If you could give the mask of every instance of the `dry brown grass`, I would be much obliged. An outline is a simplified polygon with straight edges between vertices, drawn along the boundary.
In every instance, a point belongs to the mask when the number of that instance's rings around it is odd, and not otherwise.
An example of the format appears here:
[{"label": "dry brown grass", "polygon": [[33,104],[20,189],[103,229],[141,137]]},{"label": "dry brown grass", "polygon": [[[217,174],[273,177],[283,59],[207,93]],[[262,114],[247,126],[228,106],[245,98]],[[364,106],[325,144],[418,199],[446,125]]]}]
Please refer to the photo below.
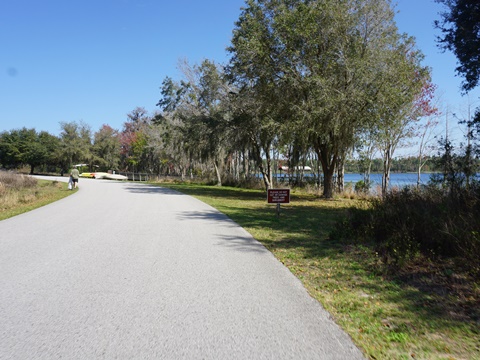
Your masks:
[{"label": "dry brown grass", "polygon": [[0,209],[3,210],[10,209],[20,204],[28,204],[36,199],[35,189],[39,182],[34,178],[20,174],[4,171],[0,171]]},{"label": "dry brown grass", "polygon": [[0,171],[0,188],[9,189],[19,190],[27,188],[31,188],[37,186],[38,182],[35,178],[21,174],[5,171]]},{"label": "dry brown grass", "polygon": [[66,183],[55,181],[38,180],[30,176],[4,171],[0,171],[0,220],[8,218],[33,209],[71,194],[66,190]]}]

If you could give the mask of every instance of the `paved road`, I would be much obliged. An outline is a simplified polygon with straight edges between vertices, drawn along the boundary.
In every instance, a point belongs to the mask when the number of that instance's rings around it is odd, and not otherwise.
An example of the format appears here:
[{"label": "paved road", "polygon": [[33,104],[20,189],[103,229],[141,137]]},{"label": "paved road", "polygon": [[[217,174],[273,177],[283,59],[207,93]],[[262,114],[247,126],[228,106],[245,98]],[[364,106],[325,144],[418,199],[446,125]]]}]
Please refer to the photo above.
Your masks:
[{"label": "paved road", "polygon": [[143,184],[97,180],[81,179],[79,192],[52,204],[4,221],[0,221],[0,359],[289,359],[362,359],[361,353],[334,323],[320,305],[310,297],[297,279],[262,246],[240,227],[209,206],[191,197],[168,190]]}]

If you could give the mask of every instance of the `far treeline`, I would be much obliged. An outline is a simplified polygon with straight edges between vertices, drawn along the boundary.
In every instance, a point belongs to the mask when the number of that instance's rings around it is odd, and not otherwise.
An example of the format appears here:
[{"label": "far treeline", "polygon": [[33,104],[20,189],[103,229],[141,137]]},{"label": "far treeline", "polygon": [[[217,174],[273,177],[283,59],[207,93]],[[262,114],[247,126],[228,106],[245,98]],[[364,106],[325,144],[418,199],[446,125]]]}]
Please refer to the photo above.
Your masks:
[{"label": "far treeline", "polygon": [[[382,190],[386,192],[396,149],[413,136],[422,139],[418,148],[416,171],[420,171],[432,152],[431,133],[439,113],[434,103],[435,85],[431,83],[430,69],[422,65],[423,54],[416,46],[414,38],[399,32],[394,21],[394,8],[389,0],[306,1],[302,0],[247,0],[233,31],[231,43],[227,50],[230,56],[228,63],[223,65],[207,59],[194,66],[183,60],[180,65],[183,78],[176,80],[167,76],[162,83],[157,113],[149,114],[142,108],[133,109],[120,131],[105,125],[94,134],[87,124],[72,122],[62,123],[59,137],[32,129],[13,130],[0,134],[0,163],[5,169],[28,165],[33,173],[36,167],[64,172],[74,163],[88,163],[92,170],[115,170],[145,172],[150,174],[211,177],[218,184],[246,181],[259,172],[266,188],[272,187],[274,170],[280,160],[291,169],[300,166],[310,166],[315,174],[323,176],[323,196],[330,199],[336,190],[342,191],[346,163],[354,153],[361,159],[362,168],[356,170],[367,174],[371,169],[374,154],[381,154],[383,178]],[[469,144],[475,145],[474,133],[469,131]],[[457,149],[450,152],[458,157],[466,149]],[[444,145],[452,146],[447,139],[443,139]]]}]

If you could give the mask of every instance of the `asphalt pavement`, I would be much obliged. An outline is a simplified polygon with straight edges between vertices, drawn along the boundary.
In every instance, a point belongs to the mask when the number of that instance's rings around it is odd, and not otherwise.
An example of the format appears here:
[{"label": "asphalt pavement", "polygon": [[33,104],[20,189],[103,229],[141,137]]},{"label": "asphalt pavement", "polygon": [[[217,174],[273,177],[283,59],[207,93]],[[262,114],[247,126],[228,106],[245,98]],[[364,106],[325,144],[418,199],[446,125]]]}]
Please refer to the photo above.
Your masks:
[{"label": "asphalt pavement", "polygon": [[244,229],[211,207],[193,198],[168,189],[137,183],[89,179],[80,179],[78,192],[57,202],[0,222],[0,359],[285,359],[363,359],[362,354],[317,301],[310,297],[298,279]]}]

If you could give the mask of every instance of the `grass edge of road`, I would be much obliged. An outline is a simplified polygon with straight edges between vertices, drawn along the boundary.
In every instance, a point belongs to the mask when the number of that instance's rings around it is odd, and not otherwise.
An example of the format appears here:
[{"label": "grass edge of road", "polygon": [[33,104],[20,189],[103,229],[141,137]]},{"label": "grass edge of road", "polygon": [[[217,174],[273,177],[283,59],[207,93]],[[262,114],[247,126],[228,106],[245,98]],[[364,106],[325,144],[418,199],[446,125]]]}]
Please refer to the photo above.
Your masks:
[{"label": "grass edge of road", "polygon": [[54,180],[49,180],[35,179],[37,183],[32,186],[24,187],[17,187],[6,189],[2,192],[2,202],[0,205],[0,221],[16,216],[49,204],[64,198],[76,192],[77,190],[69,191],[67,183]]},{"label": "grass edge of road", "polygon": [[[276,216],[275,206],[266,203],[265,191],[188,184],[156,183],[161,186],[170,188],[195,197],[225,214],[245,229],[268,249],[301,281],[312,297],[318,300],[333,317],[337,324],[343,328],[369,359],[467,359],[480,358],[480,335],[475,323],[467,322],[455,313],[455,305],[442,300],[449,294],[426,292],[424,288],[382,272],[378,255],[368,246],[339,243],[330,239],[330,234],[338,221],[345,215],[348,207],[361,206],[361,201],[345,199],[323,200],[313,195],[293,190],[291,204],[282,205],[280,216]],[[445,304],[453,306],[445,309]]]}]

